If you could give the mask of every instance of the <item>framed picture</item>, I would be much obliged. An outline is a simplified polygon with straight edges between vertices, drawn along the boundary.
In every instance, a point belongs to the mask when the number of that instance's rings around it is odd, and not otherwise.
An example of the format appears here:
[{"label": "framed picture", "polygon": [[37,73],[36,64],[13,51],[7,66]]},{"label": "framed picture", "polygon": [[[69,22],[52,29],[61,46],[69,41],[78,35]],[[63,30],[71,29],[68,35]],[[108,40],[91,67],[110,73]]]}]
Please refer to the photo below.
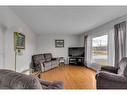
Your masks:
[{"label": "framed picture", "polygon": [[15,49],[25,49],[25,35],[22,34],[17,32],[14,32],[14,45]]},{"label": "framed picture", "polygon": [[63,48],[64,46],[64,40],[55,40],[55,47],[58,48]]}]

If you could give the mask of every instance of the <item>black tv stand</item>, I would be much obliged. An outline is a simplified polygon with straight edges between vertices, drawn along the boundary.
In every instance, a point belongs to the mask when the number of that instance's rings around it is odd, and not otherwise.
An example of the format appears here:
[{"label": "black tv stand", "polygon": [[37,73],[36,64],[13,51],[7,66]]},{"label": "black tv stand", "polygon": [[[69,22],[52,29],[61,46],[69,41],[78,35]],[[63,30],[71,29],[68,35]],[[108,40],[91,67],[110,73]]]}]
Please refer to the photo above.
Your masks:
[{"label": "black tv stand", "polygon": [[84,57],[75,57],[71,56],[73,57],[69,57],[69,64],[74,65],[84,66]]}]

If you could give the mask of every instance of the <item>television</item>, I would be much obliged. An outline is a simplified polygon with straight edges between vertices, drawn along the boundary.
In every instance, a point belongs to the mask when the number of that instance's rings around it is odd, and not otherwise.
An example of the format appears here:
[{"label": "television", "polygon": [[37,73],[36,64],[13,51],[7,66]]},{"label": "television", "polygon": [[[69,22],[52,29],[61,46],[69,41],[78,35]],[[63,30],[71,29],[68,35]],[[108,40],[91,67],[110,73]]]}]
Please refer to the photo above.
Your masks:
[{"label": "television", "polygon": [[71,57],[84,57],[84,53],[85,49],[84,47],[69,47],[68,50],[68,56]]}]

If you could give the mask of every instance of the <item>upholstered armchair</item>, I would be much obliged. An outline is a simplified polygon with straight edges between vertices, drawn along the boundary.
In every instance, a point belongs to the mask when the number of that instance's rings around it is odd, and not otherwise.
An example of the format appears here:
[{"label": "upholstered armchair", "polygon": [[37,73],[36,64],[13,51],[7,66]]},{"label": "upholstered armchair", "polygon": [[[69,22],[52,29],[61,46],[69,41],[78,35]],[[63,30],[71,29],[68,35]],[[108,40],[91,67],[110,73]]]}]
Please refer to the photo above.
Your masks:
[{"label": "upholstered armchair", "polygon": [[96,85],[97,89],[127,89],[127,58],[126,57],[122,58],[122,59],[119,64],[119,67],[118,68],[110,66],[102,66],[101,70],[97,72],[96,77]]}]

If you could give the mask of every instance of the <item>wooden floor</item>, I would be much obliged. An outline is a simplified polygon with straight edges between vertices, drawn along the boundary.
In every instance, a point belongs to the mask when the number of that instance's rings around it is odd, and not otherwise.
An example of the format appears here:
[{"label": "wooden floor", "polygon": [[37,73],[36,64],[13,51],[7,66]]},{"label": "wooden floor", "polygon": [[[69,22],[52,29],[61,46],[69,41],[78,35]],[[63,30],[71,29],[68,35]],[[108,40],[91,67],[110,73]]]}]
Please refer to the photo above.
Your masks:
[{"label": "wooden floor", "polygon": [[57,67],[59,68],[55,68],[46,72],[42,73],[41,74],[41,78],[45,80],[49,80],[52,81],[56,80],[60,80],[64,82],[64,89],[95,89],[96,87],[95,73],[96,72],[92,70],[84,67],[71,65],[63,65],[61,66]]}]

